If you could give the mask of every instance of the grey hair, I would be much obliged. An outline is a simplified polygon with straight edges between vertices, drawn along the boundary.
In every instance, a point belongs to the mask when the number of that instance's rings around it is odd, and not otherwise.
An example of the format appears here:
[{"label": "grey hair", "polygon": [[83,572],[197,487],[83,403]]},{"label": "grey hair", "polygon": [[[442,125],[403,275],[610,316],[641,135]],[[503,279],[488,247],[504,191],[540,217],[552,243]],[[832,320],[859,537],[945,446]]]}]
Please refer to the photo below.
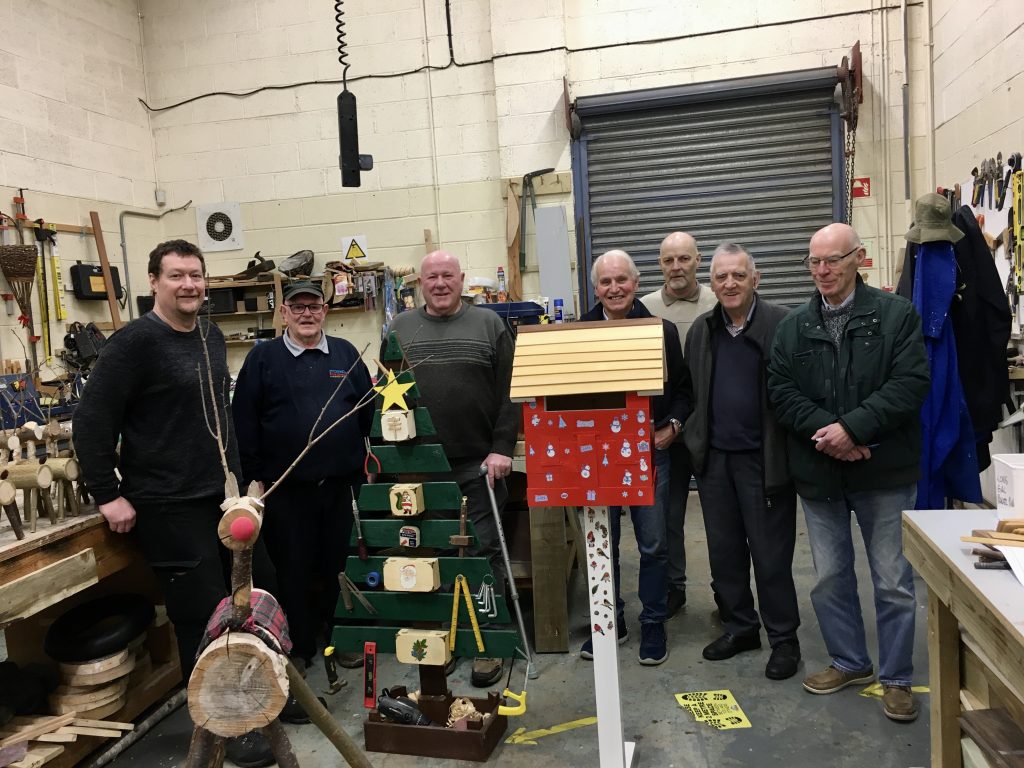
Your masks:
[{"label": "grey hair", "polygon": [[715,250],[712,256],[709,269],[711,274],[714,274],[715,259],[720,255],[730,255],[743,254],[747,256],[750,272],[756,272],[756,264],[753,256],[744,246],[731,242],[722,242]]},{"label": "grey hair", "polygon": [[626,251],[619,249],[613,249],[602,254],[595,259],[592,265],[590,276],[592,285],[596,285],[598,281],[598,269],[607,257],[617,257],[621,258],[626,262],[628,271],[630,276],[633,280],[639,280],[640,273],[631,257]]}]

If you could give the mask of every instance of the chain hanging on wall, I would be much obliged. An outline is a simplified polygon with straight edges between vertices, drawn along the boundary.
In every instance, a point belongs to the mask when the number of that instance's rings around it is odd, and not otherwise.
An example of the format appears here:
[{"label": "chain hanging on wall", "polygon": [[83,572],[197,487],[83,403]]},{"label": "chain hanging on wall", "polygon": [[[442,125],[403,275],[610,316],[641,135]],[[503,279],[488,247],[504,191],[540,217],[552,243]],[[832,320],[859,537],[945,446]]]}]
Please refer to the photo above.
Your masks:
[{"label": "chain hanging on wall", "polygon": [[862,97],[860,72],[861,67],[860,44],[858,40],[851,50],[850,58],[843,56],[837,72],[841,94],[841,115],[845,125],[844,140],[845,196],[845,223],[852,225],[853,203],[853,189],[855,168],[856,138],[860,104]]}]

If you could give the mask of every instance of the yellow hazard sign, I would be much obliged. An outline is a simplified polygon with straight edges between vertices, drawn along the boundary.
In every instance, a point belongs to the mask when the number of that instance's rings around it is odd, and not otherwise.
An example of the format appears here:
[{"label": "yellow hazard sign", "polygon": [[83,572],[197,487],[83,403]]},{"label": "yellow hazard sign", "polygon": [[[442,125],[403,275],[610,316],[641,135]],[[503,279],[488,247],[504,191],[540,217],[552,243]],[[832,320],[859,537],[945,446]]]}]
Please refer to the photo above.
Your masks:
[{"label": "yellow hazard sign", "polygon": [[699,722],[703,722],[717,729],[723,730],[752,727],[749,720],[729,690],[713,690],[681,693],[675,695],[678,704],[693,716]]},{"label": "yellow hazard sign", "polygon": [[368,253],[367,239],[365,235],[356,235],[352,236],[346,236],[341,239],[341,251],[344,259],[363,259],[367,257]]}]

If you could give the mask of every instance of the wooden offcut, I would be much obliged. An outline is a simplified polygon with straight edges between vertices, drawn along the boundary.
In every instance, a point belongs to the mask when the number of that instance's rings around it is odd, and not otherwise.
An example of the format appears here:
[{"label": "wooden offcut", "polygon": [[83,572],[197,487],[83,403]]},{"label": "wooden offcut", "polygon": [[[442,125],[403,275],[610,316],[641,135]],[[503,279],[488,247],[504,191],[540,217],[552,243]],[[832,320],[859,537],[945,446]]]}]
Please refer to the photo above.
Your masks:
[{"label": "wooden offcut", "polygon": [[513,401],[526,401],[545,396],[622,392],[634,392],[646,394],[661,394],[665,377],[664,347],[664,331],[660,318],[580,323],[557,325],[522,326],[517,339],[510,396]]},{"label": "wooden offcut", "polygon": [[[445,482],[422,482],[423,497],[426,508],[432,510],[446,510],[459,511],[461,504],[462,494],[458,483],[451,481]],[[359,507],[362,512],[381,512],[390,511],[391,489],[393,484],[381,483],[365,484],[361,487],[359,495]],[[386,544],[376,544],[370,541],[367,526],[371,521],[363,521],[364,535],[369,546],[391,546]],[[375,453],[382,446],[374,446]],[[423,546],[435,546],[428,544],[423,544]]]},{"label": "wooden offcut", "polygon": [[35,614],[67,597],[98,583],[98,574],[95,552],[91,547],[0,586],[0,626]]},{"label": "wooden offcut", "polygon": [[229,632],[217,638],[203,652],[197,661],[188,685],[188,706],[192,720],[216,735],[230,738],[267,725],[276,718],[283,708],[288,696],[289,686],[284,657],[267,647],[258,637],[242,632]]},{"label": "wooden offcut", "polygon": [[982,750],[993,766],[997,768],[1024,768],[1024,730],[1010,716],[1005,709],[987,709],[964,712],[958,720],[964,732],[969,735]]},{"label": "wooden offcut", "polygon": [[110,312],[114,330],[120,329],[122,325],[109,261],[107,255],[98,212],[91,211],[90,215],[96,246],[106,290],[107,301]]}]

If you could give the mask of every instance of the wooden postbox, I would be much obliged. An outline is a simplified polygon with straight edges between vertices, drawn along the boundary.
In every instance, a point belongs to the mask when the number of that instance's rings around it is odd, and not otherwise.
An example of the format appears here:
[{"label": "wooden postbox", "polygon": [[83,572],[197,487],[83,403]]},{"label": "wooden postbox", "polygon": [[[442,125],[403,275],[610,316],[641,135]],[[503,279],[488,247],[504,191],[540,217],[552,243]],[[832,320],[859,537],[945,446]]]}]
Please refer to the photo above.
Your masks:
[{"label": "wooden postbox", "polygon": [[391,512],[394,517],[411,517],[421,515],[425,510],[425,506],[422,483],[401,483],[392,485],[389,493]]},{"label": "wooden postbox", "polygon": [[663,330],[660,319],[568,324],[559,326],[524,326],[517,340],[511,395],[513,400],[522,400],[529,506],[648,505],[653,503],[655,481],[650,394],[661,394],[664,379]]},{"label": "wooden postbox", "polygon": [[438,558],[432,558],[388,557],[384,563],[383,581],[385,589],[389,591],[406,592],[431,592],[437,590],[440,585],[440,580]]}]

